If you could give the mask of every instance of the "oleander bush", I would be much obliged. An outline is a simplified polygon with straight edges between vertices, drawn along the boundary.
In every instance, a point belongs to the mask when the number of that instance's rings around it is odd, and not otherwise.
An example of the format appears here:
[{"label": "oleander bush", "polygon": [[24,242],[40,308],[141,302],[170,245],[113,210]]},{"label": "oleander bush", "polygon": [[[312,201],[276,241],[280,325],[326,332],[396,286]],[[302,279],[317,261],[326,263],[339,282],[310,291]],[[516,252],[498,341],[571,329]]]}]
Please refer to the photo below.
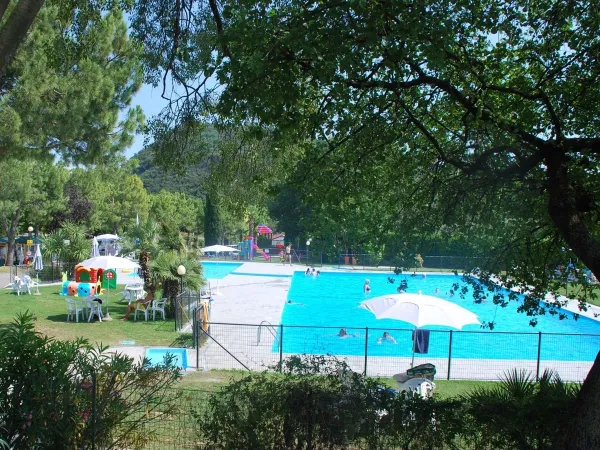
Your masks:
[{"label": "oleander bush", "polygon": [[172,358],[166,359],[163,365],[152,366],[148,360],[137,363],[123,354],[107,354],[104,347],[92,348],[86,340],[58,341],[34,331],[34,317],[29,313],[17,316],[12,324],[0,327],[0,437],[10,448],[45,449],[50,448],[61,449],[74,448],[78,449],[97,448],[140,448],[155,437],[146,425],[153,421],[162,420],[176,412],[177,396],[166,395],[168,390],[181,375]]}]

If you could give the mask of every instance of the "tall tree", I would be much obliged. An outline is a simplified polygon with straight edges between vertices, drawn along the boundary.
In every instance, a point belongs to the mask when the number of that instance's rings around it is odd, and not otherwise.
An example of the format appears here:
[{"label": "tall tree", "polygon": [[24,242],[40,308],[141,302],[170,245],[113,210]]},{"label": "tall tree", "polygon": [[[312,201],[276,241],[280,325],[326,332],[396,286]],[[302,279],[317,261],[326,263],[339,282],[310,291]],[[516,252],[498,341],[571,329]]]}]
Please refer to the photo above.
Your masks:
[{"label": "tall tree", "polygon": [[[40,222],[52,216],[56,212],[64,208],[63,187],[67,178],[66,169],[49,164],[44,164],[28,160],[19,161],[13,160],[2,160],[0,164],[0,223],[3,231],[8,239],[6,265],[12,265],[14,260],[15,240],[18,236],[20,231],[24,232],[30,224],[39,228]],[[23,217],[28,217],[28,224],[23,223]]]},{"label": "tall tree", "polygon": [[222,233],[222,220],[220,208],[220,203],[218,195],[213,193],[207,195],[205,202],[204,227],[204,238],[206,246],[218,244],[220,241]]},{"label": "tall tree", "polygon": [[[31,26],[45,1],[43,0],[19,0],[13,7],[6,21],[3,21],[3,25],[0,29],[0,73],[4,72],[6,68],[11,61],[19,46],[25,38]],[[2,20],[10,4],[10,0],[3,0],[0,4],[0,20]]]},{"label": "tall tree", "polygon": [[[163,20],[170,26],[158,28],[166,0],[155,0],[135,15],[134,24],[144,35],[149,64],[156,72],[167,71],[175,82],[185,85],[188,95],[173,102],[186,116],[215,111],[236,121],[259,123],[276,128],[279,134],[302,139],[317,136],[328,144],[325,150],[312,153],[316,173],[325,173],[328,185],[370,180],[363,165],[367,160],[382,169],[404,163],[418,170],[410,173],[401,166],[395,179],[414,189],[414,198],[401,191],[409,207],[400,206],[397,216],[430,213],[427,223],[459,221],[460,213],[467,213],[474,228],[481,230],[498,216],[478,207],[491,205],[508,216],[494,223],[501,237],[498,258],[517,263],[506,267],[528,268],[507,272],[508,278],[538,287],[529,305],[537,306],[549,282],[543,266],[557,262],[562,247],[570,248],[583,264],[600,278],[598,154],[600,150],[599,78],[600,16],[596,2],[478,0],[427,2],[270,2],[238,0],[205,3],[179,2]],[[566,448],[600,448],[600,427],[584,413],[575,417]],[[599,410],[600,358],[588,377],[579,401],[588,405],[579,411]],[[219,80],[217,105],[198,97],[209,76]],[[335,189],[339,199],[350,191]]]},{"label": "tall tree", "polygon": [[[0,110],[2,133],[0,137],[0,157],[8,157],[26,155],[47,160],[58,154],[64,162],[85,163],[96,162],[122,151],[132,143],[133,134],[143,122],[143,114],[139,108],[131,108],[120,121],[119,114],[130,104],[133,94],[141,87],[142,71],[138,48],[127,36],[127,29],[121,11],[114,9],[103,15],[80,16],[63,18],[59,7],[46,6],[41,11],[35,25],[7,70],[0,78],[1,89]],[[69,29],[76,26],[82,28],[81,32],[70,34]]]}]

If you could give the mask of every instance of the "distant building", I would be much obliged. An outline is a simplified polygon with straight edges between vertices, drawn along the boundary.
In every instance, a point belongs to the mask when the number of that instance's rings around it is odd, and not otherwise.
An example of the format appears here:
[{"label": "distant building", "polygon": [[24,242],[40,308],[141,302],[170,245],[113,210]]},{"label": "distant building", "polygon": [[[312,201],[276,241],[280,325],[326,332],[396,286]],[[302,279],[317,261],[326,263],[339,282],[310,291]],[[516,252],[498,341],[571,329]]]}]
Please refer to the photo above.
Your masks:
[{"label": "distant building", "polygon": [[281,233],[276,233],[278,234],[273,234],[272,239],[271,245],[274,247],[275,247],[279,244],[280,244],[284,245],[285,241],[285,234]]}]

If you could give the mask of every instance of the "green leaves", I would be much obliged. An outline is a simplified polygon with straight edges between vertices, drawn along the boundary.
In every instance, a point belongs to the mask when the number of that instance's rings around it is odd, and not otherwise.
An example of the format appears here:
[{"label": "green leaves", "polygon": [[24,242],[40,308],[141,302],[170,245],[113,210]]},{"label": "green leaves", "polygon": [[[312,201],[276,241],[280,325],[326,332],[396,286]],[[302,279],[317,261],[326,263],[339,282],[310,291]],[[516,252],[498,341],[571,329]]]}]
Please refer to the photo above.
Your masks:
[{"label": "green leaves", "polygon": [[132,111],[119,121],[119,113],[130,104],[133,95],[141,86],[142,76],[137,45],[128,40],[126,28],[121,10],[113,9],[102,14],[87,14],[83,11],[67,17],[61,7],[48,5],[42,9],[30,35],[23,44],[9,69],[15,83],[7,90],[0,106],[0,115],[5,118],[4,144],[0,153],[4,157],[21,155],[25,152],[40,159],[49,159],[58,154],[65,162],[86,163],[96,162],[106,156],[121,152],[132,143],[132,134],[143,124],[143,115],[137,110]]}]

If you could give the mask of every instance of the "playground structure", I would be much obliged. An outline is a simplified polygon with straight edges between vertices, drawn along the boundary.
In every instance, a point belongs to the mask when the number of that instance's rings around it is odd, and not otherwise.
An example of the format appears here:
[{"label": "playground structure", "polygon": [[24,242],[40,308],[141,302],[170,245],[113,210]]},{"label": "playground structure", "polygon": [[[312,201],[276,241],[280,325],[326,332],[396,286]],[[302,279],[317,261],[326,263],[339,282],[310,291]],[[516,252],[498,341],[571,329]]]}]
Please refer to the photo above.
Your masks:
[{"label": "playground structure", "polygon": [[117,285],[117,272],[113,269],[105,269],[87,268],[79,265],[75,267],[75,281],[63,281],[62,288],[60,295],[64,296],[79,297],[85,297],[104,294],[103,289],[116,289]]},{"label": "playground structure", "polygon": [[240,258],[251,261],[254,257],[255,253],[259,253],[266,261],[270,261],[270,255],[263,250],[258,247],[251,236],[247,236],[245,241],[240,242]]},{"label": "playground structure", "polygon": [[[266,261],[270,261],[271,256],[262,249],[258,247],[253,237],[254,236],[246,236],[246,239],[240,243],[240,258],[250,261],[254,259],[255,253],[260,254]],[[262,224],[257,226],[257,233],[260,235],[267,235],[272,234],[272,230],[267,226]]]}]

